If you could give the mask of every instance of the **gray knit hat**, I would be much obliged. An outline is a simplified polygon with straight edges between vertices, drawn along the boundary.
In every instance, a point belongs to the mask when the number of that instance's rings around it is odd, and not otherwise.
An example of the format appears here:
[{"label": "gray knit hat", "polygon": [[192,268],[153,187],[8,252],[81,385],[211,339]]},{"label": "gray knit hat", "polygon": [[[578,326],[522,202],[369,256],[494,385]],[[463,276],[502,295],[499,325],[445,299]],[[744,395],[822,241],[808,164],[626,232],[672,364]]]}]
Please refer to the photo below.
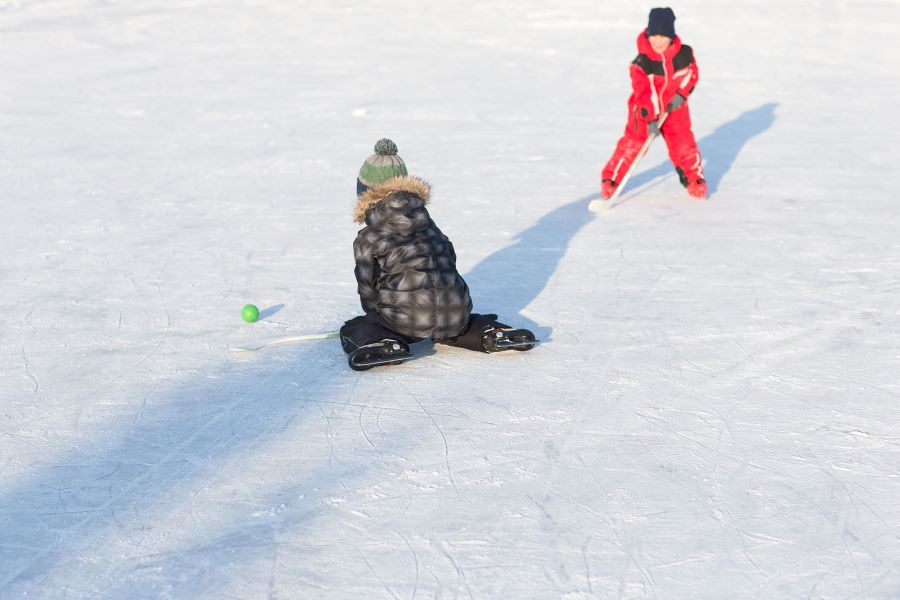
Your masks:
[{"label": "gray knit hat", "polygon": [[375,153],[364,162],[359,172],[358,179],[365,187],[379,186],[392,177],[408,175],[404,161],[397,155],[398,149],[394,142],[386,138],[378,141],[374,147]]}]

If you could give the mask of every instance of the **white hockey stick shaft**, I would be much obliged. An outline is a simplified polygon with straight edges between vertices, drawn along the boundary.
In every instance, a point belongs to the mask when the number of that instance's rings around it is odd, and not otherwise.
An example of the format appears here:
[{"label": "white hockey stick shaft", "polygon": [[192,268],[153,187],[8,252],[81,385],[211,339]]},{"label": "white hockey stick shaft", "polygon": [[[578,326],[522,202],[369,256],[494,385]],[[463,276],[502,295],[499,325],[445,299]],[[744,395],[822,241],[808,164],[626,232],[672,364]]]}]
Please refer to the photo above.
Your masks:
[{"label": "white hockey stick shaft", "polygon": [[229,348],[233,352],[253,352],[270,346],[294,343],[303,341],[314,340],[338,337],[339,331],[330,331],[317,333],[278,338],[263,342],[253,346],[248,346]]},{"label": "white hockey stick shaft", "polygon": [[[607,201],[613,201],[624,188],[640,159],[644,156],[653,140],[661,134],[657,134],[648,136],[644,143],[619,184],[618,184],[613,193]],[[657,126],[659,132],[669,113],[664,111],[657,120]]]}]

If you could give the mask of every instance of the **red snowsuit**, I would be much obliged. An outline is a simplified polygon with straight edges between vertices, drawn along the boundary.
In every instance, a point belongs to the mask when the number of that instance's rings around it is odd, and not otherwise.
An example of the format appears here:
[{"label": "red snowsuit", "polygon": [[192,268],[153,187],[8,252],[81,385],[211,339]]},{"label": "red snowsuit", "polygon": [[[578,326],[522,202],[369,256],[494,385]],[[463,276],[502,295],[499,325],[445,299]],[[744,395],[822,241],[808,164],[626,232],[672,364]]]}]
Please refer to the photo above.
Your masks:
[{"label": "red snowsuit", "polygon": [[623,137],[618,141],[615,151],[603,170],[601,178],[619,184],[648,136],[647,122],[656,120],[676,95],[680,94],[686,99],[680,107],[670,112],[660,130],[668,148],[669,155],[678,172],[682,184],[686,186],[703,180],[701,158],[692,130],[687,98],[693,90],[698,80],[698,71],[691,47],[683,44],[677,35],[663,54],[655,52],[647,39],[646,30],[637,37],[638,55],[631,64],[630,69],[633,91],[628,101],[629,116]]}]

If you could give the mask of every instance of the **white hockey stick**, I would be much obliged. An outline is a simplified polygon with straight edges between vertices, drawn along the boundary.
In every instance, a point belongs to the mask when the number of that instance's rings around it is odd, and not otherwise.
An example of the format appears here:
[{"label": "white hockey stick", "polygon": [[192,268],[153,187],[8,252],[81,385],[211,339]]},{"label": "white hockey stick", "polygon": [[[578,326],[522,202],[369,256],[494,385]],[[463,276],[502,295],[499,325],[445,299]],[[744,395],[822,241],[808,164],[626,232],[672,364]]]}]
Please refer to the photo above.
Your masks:
[{"label": "white hockey stick", "polygon": [[654,139],[660,135],[659,132],[669,113],[664,111],[657,120],[657,133],[648,136],[641,148],[620,182],[615,189],[612,195],[607,199],[598,199],[592,200],[588,206],[589,210],[596,212],[605,209],[606,204],[614,200],[625,186],[641,158],[645,155]]},{"label": "white hockey stick", "polygon": [[338,331],[325,332],[277,338],[252,346],[235,347],[228,349],[233,352],[253,352],[270,346],[295,343],[303,341],[314,340],[338,337],[339,333]]}]

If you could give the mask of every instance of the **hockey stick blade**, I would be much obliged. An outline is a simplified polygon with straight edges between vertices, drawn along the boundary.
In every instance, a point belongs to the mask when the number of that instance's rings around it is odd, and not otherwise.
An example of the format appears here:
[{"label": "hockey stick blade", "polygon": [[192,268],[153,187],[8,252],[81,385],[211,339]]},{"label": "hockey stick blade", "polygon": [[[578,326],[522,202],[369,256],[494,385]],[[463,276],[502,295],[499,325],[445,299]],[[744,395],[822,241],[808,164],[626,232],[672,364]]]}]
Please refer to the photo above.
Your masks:
[{"label": "hockey stick blade", "polygon": [[253,352],[270,346],[288,344],[305,341],[332,338],[338,337],[339,333],[338,331],[325,332],[278,338],[263,342],[257,345],[249,346],[235,347],[228,349],[232,352]]}]

